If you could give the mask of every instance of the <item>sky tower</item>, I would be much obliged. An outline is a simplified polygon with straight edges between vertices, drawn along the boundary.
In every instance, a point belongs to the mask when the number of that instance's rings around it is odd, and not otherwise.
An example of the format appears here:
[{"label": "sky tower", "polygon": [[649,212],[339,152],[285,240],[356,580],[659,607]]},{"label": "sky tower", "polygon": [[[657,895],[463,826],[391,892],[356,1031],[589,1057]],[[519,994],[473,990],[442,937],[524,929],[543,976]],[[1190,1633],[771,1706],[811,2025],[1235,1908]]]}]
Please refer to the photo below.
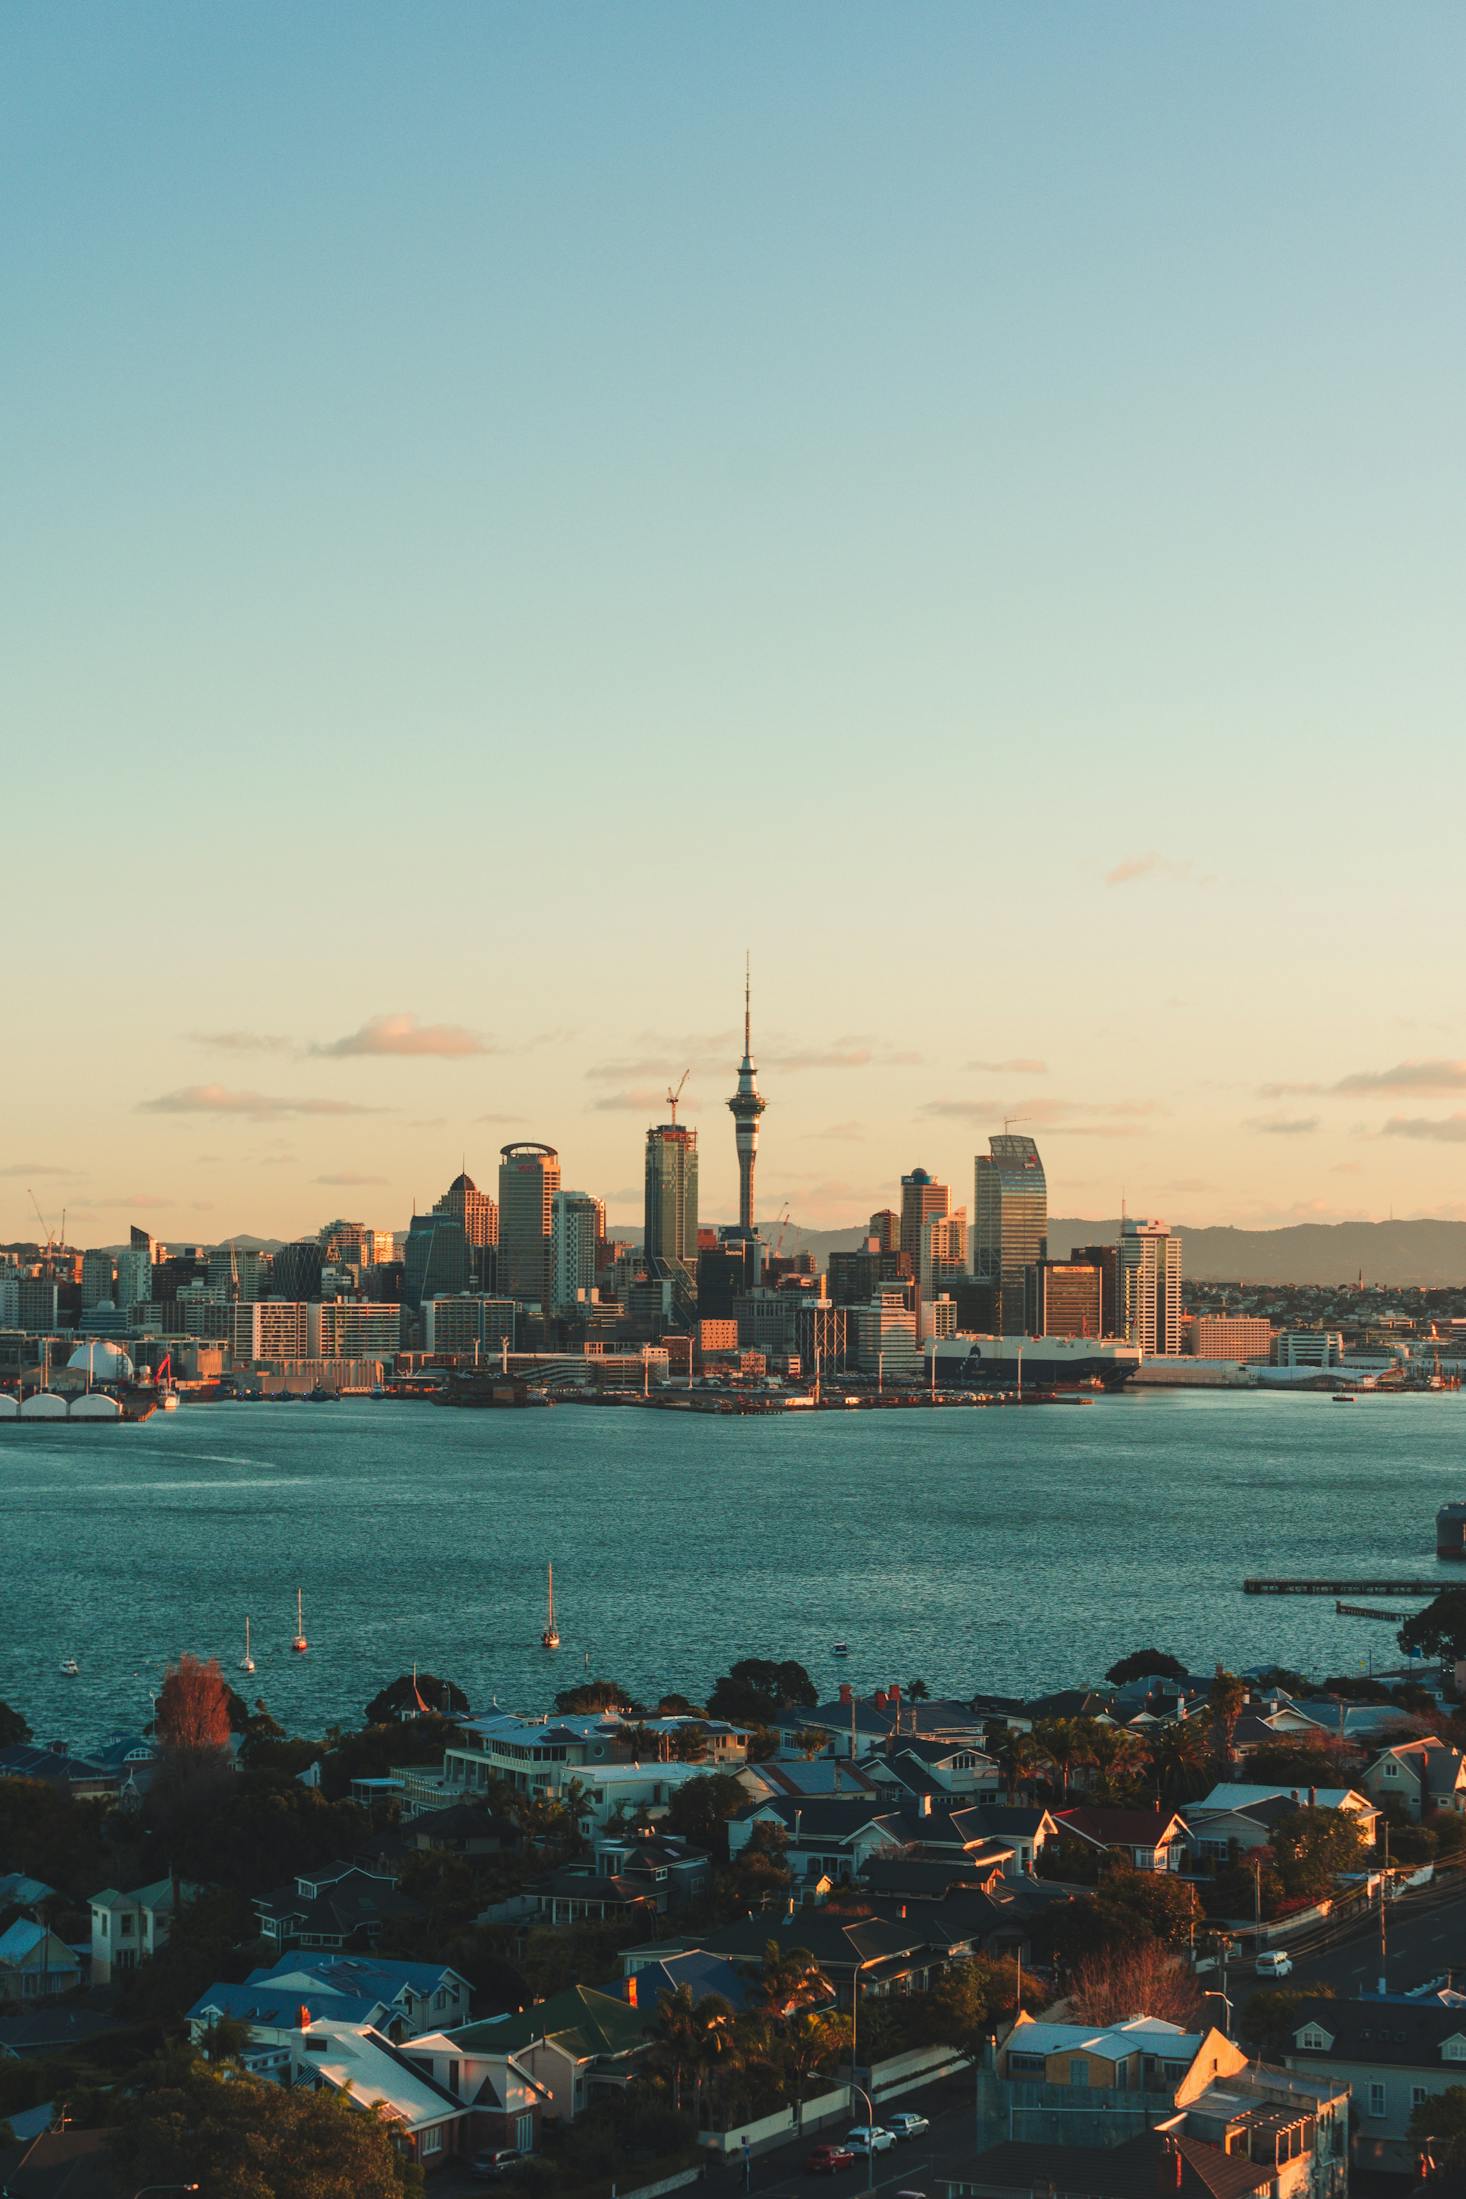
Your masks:
[{"label": "sky tower", "polygon": [[749,965],[746,959],[744,1053],[739,1069],[737,1090],[727,1103],[734,1117],[740,1182],[739,1226],[742,1232],[751,1234],[754,1226],[754,1175],[760,1118],[767,1104],[757,1090],[755,1065],[751,1053],[751,986]]}]

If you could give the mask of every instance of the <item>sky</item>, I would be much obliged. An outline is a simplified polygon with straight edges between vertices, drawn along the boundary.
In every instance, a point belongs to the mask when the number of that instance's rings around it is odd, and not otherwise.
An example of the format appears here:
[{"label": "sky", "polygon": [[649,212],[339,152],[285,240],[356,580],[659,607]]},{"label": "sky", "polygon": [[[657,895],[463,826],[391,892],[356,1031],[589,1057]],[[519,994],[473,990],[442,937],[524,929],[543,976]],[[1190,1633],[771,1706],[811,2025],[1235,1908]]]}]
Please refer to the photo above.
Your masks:
[{"label": "sky", "polygon": [[0,1238],[36,1234],[31,1197],[78,1242],[297,1233],[339,1213],[398,1228],[466,1165],[488,1187],[506,1139],[552,1141],[572,1184],[639,1218],[642,1135],[685,1067],[707,1219],[735,1213],[732,1120],[744,950],[752,953],[763,1122],[760,1206],[818,1228],[860,1222],[919,1163],[971,1198],[971,1156],[1012,1116],[1041,1141],[1055,1214],[1148,1212],[1198,1224],[1466,1213],[1466,1034],[1453,966],[1462,913],[1463,465],[1466,14],[1450,3],[811,0],[739,7],[646,0],[353,0],[352,6],[15,0],[0,13],[0,782],[9,979],[0,1082]]}]

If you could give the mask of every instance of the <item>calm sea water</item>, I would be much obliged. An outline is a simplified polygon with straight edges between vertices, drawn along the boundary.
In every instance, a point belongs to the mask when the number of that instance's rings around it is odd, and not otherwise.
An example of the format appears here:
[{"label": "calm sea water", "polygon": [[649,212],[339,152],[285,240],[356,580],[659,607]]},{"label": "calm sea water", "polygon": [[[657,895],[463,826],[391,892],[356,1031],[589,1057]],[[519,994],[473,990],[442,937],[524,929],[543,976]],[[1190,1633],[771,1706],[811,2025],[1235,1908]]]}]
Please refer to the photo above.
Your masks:
[{"label": "calm sea water", "polygon": [[[719,1419],[632,1410],[454,1411],[388,1403],[187,1406],[138,1427],[0,1430],[0,1697],[25,1710],[39,1736],[86,1744],[145,1717],[163,1662],[183,1649],[218,1655],[232,1674],[252,1614],[258,1672],[248,1687],[296,1732],[357,1719],[380,1684],[417,1663],[460,1682],[474,1702],[536,1710],[585,1666],[650,1696],[673,1686],[697,1698],[740,1653],[798,1657],[824,1687],[924,1678],[933,1692],[1029,1691],[1096,1678],[1123,1651],[1154,1642],[1202,1667],[1278,1660],[1317,1672],[1358,1670],[1393,1651],[1393,1628],[1337,1617],[1327,1599],[1245,1599],[1243,1575],[1341,1572],[1462,1581],[1433,1557],[1436,1505],[1466,1490],[1466,1392],[1334,1405],[1325,1397],[1129,1394],[1080,1407]],[[564,1647],[553,1657],[539,1648],[546,1558],[554,1557]],[[309,1657],[290,1655],[296,1583],[305,1588]],[[80,1678],[58,1676],[66,1653],[80,1659]],[[848,1664],[829,1655],[838,1638],[851,1642]]]}]

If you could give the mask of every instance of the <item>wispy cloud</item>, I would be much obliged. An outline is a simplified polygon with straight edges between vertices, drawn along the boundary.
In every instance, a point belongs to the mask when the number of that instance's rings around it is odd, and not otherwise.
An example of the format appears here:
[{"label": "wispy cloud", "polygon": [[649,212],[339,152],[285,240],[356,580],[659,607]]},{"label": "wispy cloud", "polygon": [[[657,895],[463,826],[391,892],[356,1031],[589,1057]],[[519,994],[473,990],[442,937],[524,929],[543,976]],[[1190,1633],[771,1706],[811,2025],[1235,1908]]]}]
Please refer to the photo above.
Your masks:
[{"label": "wispy cloud", "polygon": [[1372,1092],[1449,1092],[1466,1090],[1466,1061],[1446,1059],[1405,1061],[1381,1071],[1351,1073],[1331,1087],[1334,1092],[1345,1095],[1357,1095]]},{"label": "wispy cloud", "polygon": [[837,1070],[858,1069],[874,1066],[910,1066],[919,1064],[922,1058],[916,1051],[893,1048],[864,1033],[838,1037],[825,1046],[780,1048],[777,1043],[770,1051],[760,1057],[770,1068],[787,1073],[811,1070]]},{"label": "wispy cloud", "polygon": [[339,1116],[375,1113],[381,1110],[343,1099],[286,1096],[231,1089],[215,1083],[184,1087],[138,1103],[138,1111],[166,1115],[232,1115],[256,1119],[289,1116]]},{"label": "wispy cloud", "polygon": [[972,1060],[964,1064],[964,1068],[971,1072],[989,1074],[1044,1075],[1048,1073],[1048,1066],[1045,1060],[1021,1057],[1002,1060]]},{"label": "wispy cloud", "polygon": [[1445,1143],[1466,1143],[1466,1113],[1457,1113],[1442,1118],[1390,1117],[1382,1127],[1381,1135],[1386,1136]]},{"label": "wispy cloud", "polygon": [[1152,850],[1124,858],[1105,874],[1104,884],[1112,888],[1151,879],[1188,879],[1196,876],[1194,866],[1189,860],[1177,859]]},{"label": "wispy cloud", "polygon": [[10,1178],[23,1179],[41,1177],[66,1178],[76,1176],[77,1171],[53,1164],[23,1160],[0,1166],[0,1178]]},{"label": "wispy cloud", "polygon": [[244,1030],[226,1030],[209,1032],[192,1032],[187,1035],[193,1044],[216,1050],[278,1054],[288,1054],[297,1049],[294,1041],[285,1035],[256,1033]]},{"label": "wispy cloud", "polygon": [[381,1175],[348,1171],[337,1171],[319,1174],[313,1180],[318,1184],[337,1187],[364,1187],[384,1184],[388,1180]]},{"label": "wispy cloud", "polygon": [[651,1113],[657,1111],[666,1112],[666,1089],[643,1087],[623,1090],[602,1095],[590,1102],[594,1111]]},{"label": "wispy cloud", "polygon": [[412,1014],[390,1014],[371,1018],[357,1030],[334,1040],[314,1044],[310,1050],[313,1054],[335,1058],[378,1056],[454,1059],[487,1054],[495,1050],[482,1036],[458,1025],[421,1025]]},{"label": "wispy cloud", "polygon": [[863,1142],[868,1134],[865,1125],[857,1121],[850,1120],[827,1125],[800,1134],[803,1138],[817,1140],[822,1143],[831,1141],[844,1142]]},{"label": "wispy cloud", "polygon": [[1295,1118],[1254,1118],[1247,1124],[1248,1128],[1257,1133],[1280,1136],[1306,1135],[1317,1131],[1320,1125],[1319,1117],[1299,1117]]},{"label": "wispy cloud", "polygon": [[1154,1101],[1095,1102],[1042,1097],[1024,1098],[1002,1106],[989,1101],[939,1098],[924,1103],[919,1112],[928,1116],[973,1122],[992,1132],[1001,1131],[1004,1119],[1032,1134],[1040,1132],[1046,1137],[1059,1136],[1115,1139],[1139,1135],[1143,1121],[1161,1111]]}]

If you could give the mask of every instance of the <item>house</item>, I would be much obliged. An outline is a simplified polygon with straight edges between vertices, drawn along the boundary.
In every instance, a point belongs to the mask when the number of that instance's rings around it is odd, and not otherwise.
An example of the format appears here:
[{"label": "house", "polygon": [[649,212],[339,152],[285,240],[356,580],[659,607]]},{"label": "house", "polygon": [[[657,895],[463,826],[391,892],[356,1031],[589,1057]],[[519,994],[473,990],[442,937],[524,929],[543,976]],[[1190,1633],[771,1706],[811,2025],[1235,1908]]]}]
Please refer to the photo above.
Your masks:
[{"label": "house", "polygon": [[90,1897],[91,1925],[91,1984],[104,1984],[153,1956],[167,1943],[174,1917],[182,1906],[196,1898],[199,1888],[171,1877],[129,1892],[108,1888]]},{"label": "house", "polygon": [[882,1753],[865,1758],[857,1767],[879,1792],[898,1803],[928,1797],[935,1807],[997,1796],[1003,1784],[997,1761],[969,1738],[901,1738]]},{"label": "house", "polygon": [[391,1868],[365,1865],[353,1860],[320,1867],[297,1878],[292,1885],[252,1898],[262,1939],[282,1950],[295,1947],[333,1951],[372,1947],[386,1924],[420,1917],[421,1905],[398,1893]]},{"label": "house", "polygon": [[43,1923],[19,1917],[0,1936],[0,1999],[33,2000],[51,1998],[77,1988],[82,1981],[82,1963],[77,1953]]},{"label": "house", "polygon": [[711,1862],[706,1852],[680,1836],[664,1834],[650,1828],[640,1832],[605,1833],[594,1845],[594,1859],[599,1868],[646,1884],[655,1896],[659,1911],[675,1910],[702,1899],[711,1882]]},{"label": "house", "polygon": [[464,2101],[418,2061],[410,2058],[384,2035],[367,2027],[316,2017],[302,2009],[302,2022],[289,2041],[290,2060],[287,2083],[335,2092],[356,2108],[382,2111],[390,2123],[395,2140],[420,2167],[431,2172],[459,2153],[470,2110]]},{"label": "house", "polygon": [[[186,2019],[191,2042],[204,2048],[221,2023],[246,2026],[249,2036],[239,2055],[242,2065],[258,2076],[288,2083],[294,2050],[293,2043],[303,2015],[312,2012],[300,1989],[281,1985],[216,1983],[205,1989],[189,2010]],[[328,1997],[320,2011],[332,2020],[373,2029],[396,2041],[406,2035],[400,2025],[394,2026],[387,2005],[368,1996],[358,1997],[342,1994]]]},{"label": "house", "polygon": [[1405,2139],[1411,2114],[1423,2101],[1450,2088],[1466,2086],[1466,2004],[1434,1994],[1426,1999],[1306,2000],[1298,2006],[1287,2062],[1297,2072],[1334,2081],[1351,2091],[1355,2121],[1354,2160],[1358,2168],[1403,2175],[1417,2171],[1416,2155]]},{"label": "house", "polygon": [[806,1881],[826,1875],[834,1882],[853,1880],[872,1854],[901,1851],[908,1841],[888,1823],[889,1809],[879,1796],[872,1793],[810,1798],[776,1796],[746,1805],[728,1820],[727,1832],[730,1860],[736,1862],[760,1825],[772,1827],[785,1837],[782,1858],[796,1880]]},{"label": "house", "polygon": [[1099,1852],[1117,1856],[1139,1871],[1176,1871],[1182,1869],[1188,1857],[1188,1836],[1186,1822],[1178,1812],[1161,1809],[1127,1809],[1085,1806],[1057,1810],[1053,1816],[1060,1832]]},{"label": "house", "polygon": [[[527,2151],[518,2127],[527,2123],[531,2140],[540,2118],[570,2122],[606,2090],[620,2090],[649,2051],[646,2016],[624,2000],[577,1984],[524,2011],[423,2035],[406,2042],[402,2051],[472,2108],[476,2119],[471,2141],[476,2148],[505,2143]],[[491,2136],[492,2129],[513,2126],[517,2134],[509,2138]]]},{"label": "house", "polygon": [[[414,1815],[404,1827],[408,1844],[416,1850],[476,1857],[521,1851],[526,1838],[519,1826],[478,1801],[461,1801]],[[366,1782],[352,1782],[354,1788]]]},{"label": "house", "polygon": [[638,2008],[649,2022],[654,2021],[662,2000],[686,1986],[696,2002],[713,1993],[726,2000],[736,2012],[748,2007],[755,1984],[752,1972],[696,1946],[658,1952],[655,1946],[640,1951],[642,1959],[627,1969],[618,1986],[607,1987],[608,1993],[618,1991],[630,2006]]},{"label": "house", "polygon": [[655,1891],[646,1880],[599,1870],[594,1863],[571,1863],[536,1879],[523,1895],[513,1896],[484,1912],[486,1918],[531,1916],[553,1925],[581,1922],[624,1922],[650,1931],[660,1911]]},{"label": "house", "polygon": [[63,1899],[58,1890],[45,1882],[20,1872],[10,1872],[0,1876],[0,1913],[13,1908],[34,1914],[48,1905],[61,1903]]},{"label": "house", "polygon": [[323,2015],[335,2014],[331,2001],[338,1996],[369,2000],[386,2008],[387,2018],[382,2028],[404,2035],[431,2027],[443,2029],[467,2020],[473,1994],[469,1980],[444,1963],[394,1960],[369,1955],[339,1954],[306,1955],[298,1953],[283,1957],[268,1968],[253,1970],[246,1984],[255,1989],[287,1989],[310,2001]]},{"label": "house", "polygon": [[1238,2188],[1285,2199],[1345,2199],[1348,2168],[1348,2088],[1329,2077],[1318,2079],[1250,2060],[1216,2028],[1188,2032],[1174,2024],[1143,2016],[1104,2026],[1053,2023],[1020,2015],[999,2047],[985,2055],[978,2075],[978,2127],[990,2146],[1010,2136],[1055,2146],[1121,2146],[1161,2127],[1268,2170],[1267,2180]]},{"label": "house", "polygon": [[112,1734],[89,1754],[89,1761],[100,1770],[116,1775],[118,1800],[125,1803],[138,1803],[151,1784],[159,1754],[158,1746],[150,1737],[125,1730]]},{"label": "house", "polygon": [[966,1701],[952,1699],[911,1701],[897,1684],[875,1690],[870,1697],[858,1697],[850,1683],[841,1683],[836,1699],[807,1709],[799,1707],[779,1712],[777,1724],[781,1754],[787,1757],[804,1753],[803,1735],[824,1732],[829,1753],[854,1760],[864,1759],[876,1748],[909,1740],[936,1738],[949,1741],[968,1740],[977,1750],[983,1748],[987,1718]]},{"label": "house", "polygon": [[1219,2199],[1277,2199],[1277,2173],[1263,2164],[1223,2154],[1219,2149],[1177,2130],[1157,2129],[1112,2147],[1008,2139],[978,2155],[971,2169],[947,2180],[947,2194],[966,2193],[974,2199],[1086,2199]]},{"label": "house", "polygon": [[[861,1998],[926,1989],[950,1960],[969,1958],[976,1950],[976,1925],[969,1923],[965,1937],[953,1944],[939,1904],[911,1906],[903,1918],[897,1904],[890,1914],[843,1917],[823,1908],[803,1910],[793,1916],[758,1915],[703,1937],[702,1949],[754,1975],[761,1969],[770,1942],[784,1950],[807,1950],[846,2006],[857,1985]],[[623,1964],[631,1971],[630,1955],[657,1957],[661,1949],[623,1950]]]},{"label": "house", "polygon": [[103,1767],[70,1755],[64,1743],[54,1743],[44,1747],[31,1744],[17,1744],[0,1750],[0,1779],[20,1779],[36,1781],[56,1789],[63,1789],[78,1799],[109,1798],[117,1793],[120,1781],[116,1769]]},{"label": "house", "polygon": [[1447,1811],[1458,1815],[1466,1813],[1466,1752],[1434,1736],[1425,1736],[1385,1748],[1370,1764],[1361,1779],[1361,1786],[1373,1802],[1383,1807],[1391,1798],[1400,1801],[1415,1822],[1432,1811]]},{"label": "house", "polygon": [[1184,1815],[1193,1852],[1201,1863],[1224,1866],[1237,1851],[1247,1852],[1268,1844],[1278,1821],[1303,1806],[1338,1810],[1353,1821],[1365,1846],[1374,1845],[1380,1812],[1368,1796],[1352,1788],[1284,1787],[1226,1782],[1214,1786],[1204,1799],[1185,1808]]}]

